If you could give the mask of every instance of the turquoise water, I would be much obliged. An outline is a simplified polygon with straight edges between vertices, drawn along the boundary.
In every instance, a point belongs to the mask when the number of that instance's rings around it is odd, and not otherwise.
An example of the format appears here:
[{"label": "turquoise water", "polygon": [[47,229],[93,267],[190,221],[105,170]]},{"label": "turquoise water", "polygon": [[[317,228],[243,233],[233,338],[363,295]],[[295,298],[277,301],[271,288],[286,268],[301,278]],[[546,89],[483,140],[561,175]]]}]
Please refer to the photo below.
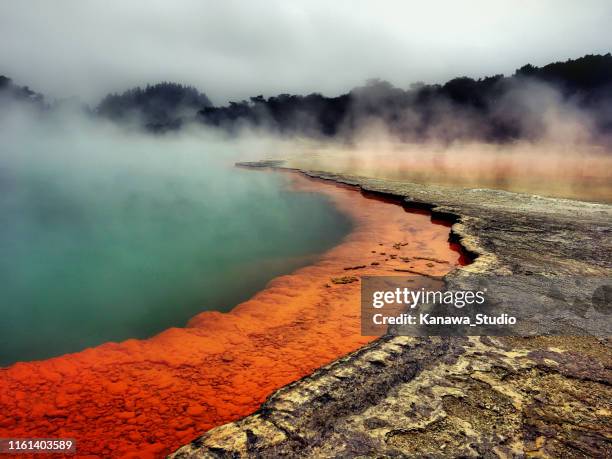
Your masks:
[{"label": "turquoise water", "polygon": [[289,191],[286,175],[234,168],[226,157],[219,158],[223,145],[216,144],[211,152],[196,142],[149,140],[132,142],[102,139],[39,139],[33,142],[25,141],[4,148],[0,172],[0,284],[0,366],[19,361],[52,357],[109,341],[148,337],[171,326],[182,326],[197,313],[206,310],[227,311],[263,287],[272,278],[308,264],[321,253],[338,243],[350,230],[351,223],[322,195]]}]

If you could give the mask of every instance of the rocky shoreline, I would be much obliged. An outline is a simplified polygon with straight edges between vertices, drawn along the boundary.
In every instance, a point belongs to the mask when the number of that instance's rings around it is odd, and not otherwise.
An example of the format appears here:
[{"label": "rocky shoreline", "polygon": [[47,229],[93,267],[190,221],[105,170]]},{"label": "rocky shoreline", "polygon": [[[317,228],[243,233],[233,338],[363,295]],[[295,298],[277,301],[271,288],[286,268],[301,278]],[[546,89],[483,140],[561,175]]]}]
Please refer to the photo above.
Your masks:
[{"label": "rocky shoreline", "polygon": [[[448,288],[475,288],[481,275],[496,275],[504,287],[491,292],[498,301],[529,304],[533,299],[560,294],[573,298],[572,307],[583,308],[578,316],[570,308],[555,318],[558,336],[508,337],[443,337],[418,338],[388,335],[274,393],[253,416],[211,430],[170,457],[179,458],[228,457],[424,457],[524,457],[610,457],[612,453],[612,367],[609,304],[592,307],[594,285],[588,280],[612,278],[612,206],[483,189],[462,190],[304,170],[291,169],[312,177],[360,187],[361,191],[398,199],[407,207],[428,209],[437,218],[453,221],[451,236],[474,257],[474,263],[454,270],[444,277]],[[281,161],[263,161],[239,166],[284,168]],[[541,279],[559,279],[554,292],[544,289]],[[569,277],[583,280],[578,283],[567,283]]]}]

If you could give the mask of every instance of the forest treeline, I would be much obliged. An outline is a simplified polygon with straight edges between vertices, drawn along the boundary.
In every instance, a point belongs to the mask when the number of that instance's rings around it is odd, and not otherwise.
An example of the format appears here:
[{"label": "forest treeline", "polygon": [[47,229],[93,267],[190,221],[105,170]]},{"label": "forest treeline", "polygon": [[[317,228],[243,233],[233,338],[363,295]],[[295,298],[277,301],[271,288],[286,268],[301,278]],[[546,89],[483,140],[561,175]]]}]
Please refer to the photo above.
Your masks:
[{"label": "forest treeline", "polygon": [[199,111],[212,105],[208,97],[193,87],[169,82],[164,82],[156,85],[147,85],[144,89],[139,87],[128,90],[121,94],[110,94],[103,98],[96,110],[99,115],[119,122],[129,121],[134,118],[150,130],[156,131],[181,128],[182,121],[192,119]]},{"label": "forest treeline", "polygon": [[[230,131],[247,127],[267,129],[280,134],[291,135],[351,137],[366,126],[375,125],[404,140],[441,140],[474,139],[500,142],[541,136],[553,116],[587,118],[590,128],[598,134],[610,136],[612,132],[612,54],[591,55],[539,67],[528,64],[518,69],[511,76],[497,75],[476,79],[464,76],[452,79],[444,84],[415,83],[406,89],[396,87],[386,81],[374,80],[336,97],[329,97],[316,93],[305,95],[282,94],[267,98],[261,95],[215,107],[207,96],[193,87],[168,82],[107,95],[93,111],[97,115],[120,123],[137,122],[147,129],[156,132],[178,129],[186,123],[194,122]],[[16,86],[7,77],[0,77],[0,93],[49,108],[42,96],[25,87]]]},{"label": "forest treeline", "polygon": [[8,77],[0,75],[0,103],[6,104],[12,101],[24,103],[40,108],[48,108],[43,95],[32,90],[27,86],[18,86]]}]

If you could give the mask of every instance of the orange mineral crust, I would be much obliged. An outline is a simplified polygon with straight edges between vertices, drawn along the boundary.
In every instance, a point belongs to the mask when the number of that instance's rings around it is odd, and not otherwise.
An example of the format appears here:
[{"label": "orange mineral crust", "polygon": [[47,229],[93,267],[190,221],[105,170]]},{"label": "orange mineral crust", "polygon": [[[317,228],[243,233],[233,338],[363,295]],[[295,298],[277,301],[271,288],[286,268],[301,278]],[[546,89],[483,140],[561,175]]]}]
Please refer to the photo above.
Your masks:
[{"label": "orange mineral crust", "polygon": [[339,209],[354,219],[354,230],[341,244],[322,255],[318,262],[288,275],[276,278],[263,290],[228,313],[204,312],[193,318],[187,327],[169,329],[149,339],[111,343],[49,360],[15,364],[0,371],[0,437],[74,438],[77,442],[77,457],[161,457],[209,429],[252,413],[273,391],[358,348],[375,338],[360,336],[360,286],[357,278],[362,275],[399,275],[397,268],[437,275],[444,274],[460,263],[460,255],[448,242],[448,226],[432,223],[428,215],[408,212],[394,203],[365,196],[353,189],[292,174],[293,187],[302,192],[325,193]]}]

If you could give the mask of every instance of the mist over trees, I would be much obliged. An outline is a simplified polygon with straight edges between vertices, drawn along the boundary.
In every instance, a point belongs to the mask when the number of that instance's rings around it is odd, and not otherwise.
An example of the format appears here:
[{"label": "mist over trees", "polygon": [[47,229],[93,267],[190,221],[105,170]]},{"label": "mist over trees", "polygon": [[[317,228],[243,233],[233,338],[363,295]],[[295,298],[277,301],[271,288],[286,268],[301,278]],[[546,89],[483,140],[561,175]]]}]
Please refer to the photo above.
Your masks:
[{"label": "mist over trees", "polygon": [[608,134],[612,132],[612,57],[609,53],[605,55],[588,55],[578,59],[550,64],[540,68],[529,64],[519,68],[513,76],[496,75],[478,79],[459,77],[442,84],[415,83],[407,90],[395,87],[386,81],[374,80],[339,97],[326,97],[319,94],[312,94],[305,96],[284,94],[266,99],[262,96],[252,97],[249,101],[233,102],[224,107],[205,107],[198,114],[198,120],[204,124],[232,129],[242,125],[260,126],[286,134],[337,136],[350,136],[369,123],[377,123],[401,140],[426,140],[451,141],[461,139],[473,139],[499,142],[536,137],[541,134],[551,110],[568,109],[579,110],[592,115],[595,132]]},{"label": "mist over trees", "polygon": [[109,94],[101,101],[97,108],[97,113],[101,116],[120,122],[136,119],[149,130],[156,131],[161,131],[180,128],[184,120],[192,118],[199,110],[212,105],[207,96],[199,92],[196,88],[169,82],[163,82],[155,85],[147,85],[144,89],[139,87],[128,90],[121,94]]},{"label": "mist over trees", "polygon": [[0,75],[0,103],[4,105],[14,102],[23,103],[42,109],[47,107],[43,95],[32,90],[26,86],[18,86],[8,77]]},{"label": "mist over trees", "polygon": [[[261,95],[215,107],[206,95],[193,87],[168,82],[130,89],[121,94],[108,94],[93,111],[95,115],[122,124],[136,124],[152,132],[162,132],[179,129],[188,122],[235,132],[244,127],[262,129],[286,136],[298,135],[350,139],[367,127],[376,126],[403,141],[435,141],[475,140],[505,142],[520,139],[537,139],[546,134],[554,124],[558,131],[612,138],[612,54],[603,55],[591,55],[538,67],[528,64],[520,68],[511,76],[497,75],[476,79],[464,76],[453,79],[443,84],[414,83],[407,89],[398,88],[385,81],[375,79],[340,96],[328,97],[316,93],[307,95],[282,94],[267,98]],[[18,87],[5,77],[0,77],[0,95],[9,94],[11,98],[45,106],[44,98],[26,87]]]}]

